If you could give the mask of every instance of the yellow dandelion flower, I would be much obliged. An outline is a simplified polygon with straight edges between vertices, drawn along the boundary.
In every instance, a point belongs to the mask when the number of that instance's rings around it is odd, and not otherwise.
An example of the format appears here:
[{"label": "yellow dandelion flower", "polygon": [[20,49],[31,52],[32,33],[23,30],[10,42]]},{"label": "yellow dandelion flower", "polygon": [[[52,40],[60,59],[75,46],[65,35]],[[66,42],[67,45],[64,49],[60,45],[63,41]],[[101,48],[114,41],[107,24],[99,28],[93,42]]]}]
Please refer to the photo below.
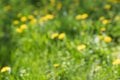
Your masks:
[{"label": "yellow dandelion flower", "polygon": [[18,33],[22,33],[24,31],[22,29],[18,28],[16,28],[16,32]]},{"label": "yellow dandelion flower", "polygon": [[78,51],[83,50],[86,48],[86,45],[84,44],[77,46],[77,50],[80,50]]},{"label": "yellow dandelion flower", "polygon": [[82,19],[86,19],[88,16],[89,15],[85,13],[82,15]]},{"label": "yellow dandelion flower", "polygon": [[120,59],[115,59],[112,63],[113,65],[117,65],[120,64]]},{"label": "yellow dandelion flower", "polygon": [[85,13],[81,15],[82,14],[80,14],[76,16],[76,20],[85,19],[88,17],[88,14]]},{"label": "yellow dandelion flower", "polygon": [[56,68],[59,67],[59,64],[54,64],[52,65]]},{"label": "yellow dandelion flower", "polygon": [[24,17],[21,17],[21,21],[23,22],[27,21],[27,17],[26,16],[22,16]]},{"label": "yellow dandelion flower", "polygon": [[55,4],[55,0],[50,0],[51,5],[54,5]]},{"label": "yellow dandelion flower", "polygon": [[19,24],[19,21],[18,20],[14,20],[13,23],[15,25]]},{"label": "yellow dandelion flower", "polygon": [[38,15],[39,13],[36,9],[33,13],[34,15]]},{"label": "yellow dandelion flower", "polygon": [[32,24],[36,23],[36,19],[33,19],[29,22]]},{"label": "yellow dandelion flower", "polygon": [[4,7],[3,10],[6,11],[10,10],[12,8],[10,7],[12,6],[8,5]]},{"label": "yellow dandelion flower", "polygon": [[106,31],[106,29],[107,28],[103,27],[99,30],[102,32]]},{"label": "yellow dandelion flower", "polygon": [[114,20],[115,19],[117,21],[119,21],[120,20],[120,16],[115,16]]},{"label": "yellow dandelion flower", "polygon": [[112,7],[111,6],[110,4],[106,4],[104,7],[104,9],[108,10]]},{"label": "yellow dandelion flower", "polygon": [[58,33],[54,33],[51,35],[51,39],[56,39],[54,38],[58,37]]},{"label": "yellow dandelion flower", "polygon": [[62,7],[62,3],[58,3],[57,6],[57,10],[60,10]]},{"label": "yellow dandelion flower", "polygon": [[12,69],[8,66],[6,66],[1,69],[1,73],[6,72],[10,72],[11,70]]},{"label": "yellow dandelion flower", "polygon": [[34,16],[32,15],[28,15],[28,19],[31,19],[29,20],[34,19]]},{"label": "yellow dandelion flower", "polygon": [[112,40],[113,39],[109,36],[106,36],[104,39],[105,42],[111,42]]},{"label": "yellow dandelion flower", "polygon": [[46,17],[46,19],[50,19],[50,20],[54,18],[54,15],[48,14],[44,17]]},{"label": "yellow dandelion flower", "polygon": [[98,38],[101,40],[104,38],[103,35],[99,35]]},{"label": "yellow dandelion flower", "polygon": [[103,17],[102,15],[99,19],[100,21],[101,19],[101,21],[105,19],[104,15]]},{"label": "yellow dandelion flower", "polygon": [[103,20],[102,21],[103,24],[107,24],[110,23],[110,20],[105,19]]},{"label": "yellow dandelion flower", "polygon": [[20,18],[22,15],[22,13],[18,13],[17,16],[18,17]]},{"label": "yellow dandelion flower", "polygon": [[58,39],[59,39],[61,40],[65,38],[66,34],[65,33],[61,33],[60,35],[59,33]]},{"label": "yellow dandelion flower", "polygon": [[76,16],[76,20],[78,20],[82,19],[82,14],[81,16],[80,14]]},{"label": "yellow dandelion flower", "polygon": [[26,24],[22,24],[20,27],[20,29],[24,30],[25,28],[26,30],[27,26]]},{"label": "yellow dandelion flower", "polygon": [[[73,10],[69,10],[68,13],[71,14],[73,13]],[[77,17],[76,15],[76,20],[79,20]]]}]

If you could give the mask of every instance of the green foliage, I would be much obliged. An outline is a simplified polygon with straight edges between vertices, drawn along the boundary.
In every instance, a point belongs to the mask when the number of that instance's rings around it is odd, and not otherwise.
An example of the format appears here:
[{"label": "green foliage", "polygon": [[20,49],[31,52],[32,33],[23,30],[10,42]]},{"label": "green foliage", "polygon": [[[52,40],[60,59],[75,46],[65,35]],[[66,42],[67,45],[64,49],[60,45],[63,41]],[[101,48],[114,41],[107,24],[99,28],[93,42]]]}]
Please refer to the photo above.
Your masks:
[{"label": "green foliage", "polygon": [[[0,15],[1,15],[0,22],[0,63],[1,61],[0,68],[0,79],[3,80],[116,80],[120,78],[119,68],[120,64],[119,54],[120,48],[119,49],[120,37],[119,39],[120,33],[120,8],[119,10],[120,5],[119,1],[105,0],[106,1],[98,0],[28,0],[30,1],[25,0],[19,1],[21,0],[10,0],[6,1],[2,0],[0,2],[0,10],[1,8]],[[7,68],[4,66],[8,66]]]}]

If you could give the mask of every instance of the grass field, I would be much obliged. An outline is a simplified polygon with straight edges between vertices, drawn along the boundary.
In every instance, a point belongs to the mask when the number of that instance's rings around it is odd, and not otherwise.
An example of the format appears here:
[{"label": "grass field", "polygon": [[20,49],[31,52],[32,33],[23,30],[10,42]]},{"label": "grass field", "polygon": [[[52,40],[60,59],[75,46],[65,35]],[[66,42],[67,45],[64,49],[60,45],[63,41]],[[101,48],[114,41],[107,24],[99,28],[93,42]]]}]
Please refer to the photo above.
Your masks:
[{"label": "grass field", "polygon": [[17,0],[10,0],[6,1],[4,0],[0,0],[0,16],[1,14],[0,23],[0,80],[119,80],[120,78],[120,0],[62,0],[21,0],[23,1]]}]

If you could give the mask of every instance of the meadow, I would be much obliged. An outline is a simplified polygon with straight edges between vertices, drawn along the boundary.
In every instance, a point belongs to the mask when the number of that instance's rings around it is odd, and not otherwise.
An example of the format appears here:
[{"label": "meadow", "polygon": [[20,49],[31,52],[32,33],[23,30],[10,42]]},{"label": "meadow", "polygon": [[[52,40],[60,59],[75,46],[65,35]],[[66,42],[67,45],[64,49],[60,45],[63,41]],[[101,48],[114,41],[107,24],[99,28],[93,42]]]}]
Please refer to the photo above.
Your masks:
[{"label": "meadow", "polygon": [[6,1],[4,0],[0,0],[0,16],[1,14],[0,23],[0,80],[119,80],[120,78],[120,0],[62,0],[10,0]]}]

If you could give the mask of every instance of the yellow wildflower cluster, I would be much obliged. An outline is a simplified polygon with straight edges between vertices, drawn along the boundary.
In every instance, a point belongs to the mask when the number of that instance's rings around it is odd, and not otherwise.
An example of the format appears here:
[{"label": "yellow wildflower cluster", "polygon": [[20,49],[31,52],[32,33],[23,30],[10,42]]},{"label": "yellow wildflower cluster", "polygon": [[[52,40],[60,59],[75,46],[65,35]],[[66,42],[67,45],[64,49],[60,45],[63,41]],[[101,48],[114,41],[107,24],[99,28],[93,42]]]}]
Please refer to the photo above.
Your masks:
[{"label": "yellow wildflower cluster", "polygon": [[86,19],[88,16],[88,14],[84,13],[85,14],[80,14],[76,16],[76,20]]},{"label": "yellow wildflower cluster", "polygon": [[86,45],[84,44],[79,45],[77,46],[77,50],[80,50],[78,51],[83,50],[86,48]]},{"label": "yellow wildflower cluster", "polygon": [[110,20],[104,18],[106,17],[102,16],[98,19],[103,22],[102,23],[102,24],[106,24],[110,23]]},{"label": "yellow wildflower cluster", "polygon": [[8,66],[6,66],[1,69],[1,73],[6,72],[10,72],[11,70],[12,69]]},{"label": "yellow wildflower cluster", "polygon": [[112,7],[111,6],[110,4],[106,4],[105,6],[104,4],[104,9],[108,10]]},{"label": "yellow wildflower cluster", "polygon": [[43,21],[52,20],[54,17],[54,15],[50,14],[48,14],[45,16],[40,18],[39,21],[41,23],[45,22]]},{"label": "yellow wildflower cluster", "polygon": [[113,65],[117,65],[120,64],[120,59],[115,59],[112,63]]},{"label": "yellow wildflower cluster", "polygon": [[110,36],[106,36],[104,37],[103,35],[99,35],[98,37],[99,39],[104,41],[104,42],[108,43],[112,41],[112,38]]},{"label": "yellow wildflower cluster", "polygon": [[28,19],[29,19],[31,24],[33,24],[37,22],[33,15],[28,15]]},{"label": "yellow wildflower cluster", "polygon": [[54,33],[51,35],[51,39],[53,39],[57,38],[61,40],[65,38],[66,34],[64,33],[57,34],[59,33]]},{"label": "yellow wildflower cluster", "polygon": [[54,33],[51,35],[51,39],[56,39],[54,38],[58,37],[58,33]]},{"label": "yellow wildflower cluster", "polygon": [[22,33],[24,30],[25,28],[26,30],[27,26],[26,24],[23,24],[19,27],[21,28],[16,28],[16,32],[18,33]]}]

